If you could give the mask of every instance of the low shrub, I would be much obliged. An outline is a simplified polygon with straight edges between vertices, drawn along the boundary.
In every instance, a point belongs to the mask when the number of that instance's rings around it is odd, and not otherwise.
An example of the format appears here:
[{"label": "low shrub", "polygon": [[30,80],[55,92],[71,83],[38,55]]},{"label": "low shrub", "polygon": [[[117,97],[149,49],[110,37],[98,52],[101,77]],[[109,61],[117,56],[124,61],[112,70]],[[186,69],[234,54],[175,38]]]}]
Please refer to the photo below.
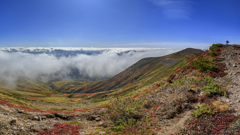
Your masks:
[{"label": "low shrub", "polygon": [[128,121],[128,119],[132,118],[139,119],[142,117],[139,113],[139,112],[143,111],[144,105],[142,100],[137,98],[127,98],[122,100],[118,99],[114,101],[114,102],[109,105],[105,106],[108,108],[108,115],[110,118],[114,123],[114,124],[118,124],[118,122],[119,120]]},{"label": "low shrub", "polygon": [[132,118],[128,119],[128,121],[125,121],[121,119],[115,123],[117,123],[117,126],[112,127],[112,129],[111,130],[115,132],[125,134],[123,133],[134,134],[140,134],[140,131],[139,130],[135,130],[138,128],[140,121],[139,121],[135,119]]},{"label": "low shrub", "polygon": [[171,74],[169,78],[172,80],[172,78],[173,80],[176,75],[175,74]]},{"label": "low shrub", "polygon": [[227,68],[226,69],[226,64],[224,63],[218,63],[217,66],[219,72],[224,72]]},{"label": "low shrub", "polygon": [[172,80],[171,79],[167,79],[167,82],[172,83]]},{"label": "low shrub", "polygon": [[[235,122],[238,118],[239,120],[239,116],[235,116],[233,113],[234,111],[232,110],[227,112],[223,112],[219,110],[216,112],[212,115],[211,115],[207,113],[204,114],[199,117],[194,117],[186,122],[186,125],[184,129],[182,129],[178,135],[192,134],[197,135],[201,134],[201,135],[205,134],[212,135],[220,134],[222,133],[230,127],[231,123]],[[236,133],[239,134],[239,133],[240,132]]]},{"label": "low shrub", "polygon": [[223,45],[219,43],[217,44],[211,44],[213,45],[209,47],[209,50],[214,51],[218,50],[220,46],[221,46]]},{"label": "low shrub", "polygon": [[222,77],[228,74],[224,72],[211,72],[213,73],[208,73],[206,74],[213,78],[220,77]]},{"label": "low shrub", "polygon": [[148,99],[142,98],[126,98],[122,100],[118,99],[114,101],[114,102],[107,106],[108,110],[107,115],[112,121],[112,124],[114,124],[114,127],[110,128],[107,133],[118,134],[140,134],[153,133],[153,131],[149,128],[153,125],[150,124],[154,122],[153,121],[149,122],[146,117],[145,114],[146,109],[156,107],[157,103]]},{"label": "low shrub", "polygon": [[63,123],[55,123],[54,126],[55,127],[50,130],[48,130],[38,133],[38,135],[54,135],[52,134],[60,135],[64,134],[73,135],[80,135],[79,130],[80,129],[84,129],[79,125],[75,125]]},{"label": "low shrub", "polygon": [[217,56],[218,55],[214,52],[213,51],[206,53],[211,56],[212,57]]},{"label": "low shrub", "polygon": [[216,72],[218,71],[217,64],[208,60],[208,59],[203,58],[199,58],[198,60],[193,61],[193,68],[200,70],[202,72],[210,73],[212,72]]},{"label": "low shrub", "polygon": [[215,95],[219,95],[224,96],[225,94],[221,87],[216,83],[209,83],[209,84],[205,86],[202,88],[200,89],[204,91],[204,94]]},{"label": "low shrub", "polygon": [[196,117],[202,116],[201,115],[206,113],[207,114],[212,115],[216,113],[217,112],[213,106],[209,104],[210,105],[206,105],[205,103],[201,104],[200,108],[195,111],[192,112],[192,114]]}]

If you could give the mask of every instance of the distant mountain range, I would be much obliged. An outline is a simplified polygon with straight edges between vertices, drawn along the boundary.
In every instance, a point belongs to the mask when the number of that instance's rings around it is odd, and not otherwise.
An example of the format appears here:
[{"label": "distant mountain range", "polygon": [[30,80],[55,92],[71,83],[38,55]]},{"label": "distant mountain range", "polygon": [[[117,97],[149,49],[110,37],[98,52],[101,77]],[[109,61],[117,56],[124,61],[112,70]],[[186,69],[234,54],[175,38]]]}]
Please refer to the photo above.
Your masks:
[{"label": "distant mountain range", "polygon": [[119,55],[120,56],[124,54],[127,54],[135,52],[141,52],[154,51],[158,51],[164,49],[162,48],[88,48],[66,47],[2,47],[0,50],[11,53],[18,52],[33,54],[44,54],[53,55],[59,58],[59,57],[66,56],[64,57],[74,56],[82,54],[89,55],[96,55],[106,53],[115,53]]}]

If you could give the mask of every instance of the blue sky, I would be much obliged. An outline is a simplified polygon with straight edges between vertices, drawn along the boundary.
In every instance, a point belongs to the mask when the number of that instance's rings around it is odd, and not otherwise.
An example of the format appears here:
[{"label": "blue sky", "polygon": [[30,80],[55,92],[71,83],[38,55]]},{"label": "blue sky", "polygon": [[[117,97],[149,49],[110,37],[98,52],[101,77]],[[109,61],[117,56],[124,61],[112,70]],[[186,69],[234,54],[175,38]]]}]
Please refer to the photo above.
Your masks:
[{"label": "blue sky", "polygon": [[225,43],[226,40],[229,40],[231,44],[240,44],[240,0],[0,0],[0,47],[55,47],[143,47],[166,48],[183,48],[188,47],[205,48],[214,43]]}]

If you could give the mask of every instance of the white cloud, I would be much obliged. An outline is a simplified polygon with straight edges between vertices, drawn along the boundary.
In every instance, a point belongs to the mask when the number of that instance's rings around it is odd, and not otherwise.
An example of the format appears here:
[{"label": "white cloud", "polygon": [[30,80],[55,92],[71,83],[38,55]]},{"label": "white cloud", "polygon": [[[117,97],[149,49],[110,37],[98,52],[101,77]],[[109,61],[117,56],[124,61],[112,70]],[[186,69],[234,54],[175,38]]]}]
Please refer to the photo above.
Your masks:
[{"label": "white cloud", "polygon": [[134,43],[122,44],[118,44],[102,46],[100,47],[140,47],[157,48],[190,48],[188,47],[195,48],[207,48],[212,45],[210,44],[212,43],[195,43],[179,42],[159,42],[153,43],[149,42],[151,43]]},{"label": "white cloud", "polygon": [[156,57],[166,55],[180,50],[182,49],[159,49],[157,50],[151,49],[144,52],[136,52],[132,51],[128,53],[124,53],[120,56],[116,53],[106,53],[95,55],[83,55],[83,54],[72,57],[63,57],[57,58],[53,56],[45,54],[39,54],[37,55],[25,53],[9,53],[0,51],[0,66],[1,64],[0,73],[0,77],[5,80],[13,83],[16,79],[18,77],[24,76],[30,79],[34,79],[40,75],[44,75],[47,77],[58,74],[59,77],[66,77],[70,72],[70,68],[77,68],[80,72],[80,74],[90,77],[110,77],[115,75],[124,70],[139,60],[146,57]]},{"label": "white cloud", "polygon": [[162,9],[162,12],[164,16],[170,19],[189,19],[190,17],[190,15],[192,7],[192,2],[189,2],[189,0],[150,0],[152,1],[158,6]]}]

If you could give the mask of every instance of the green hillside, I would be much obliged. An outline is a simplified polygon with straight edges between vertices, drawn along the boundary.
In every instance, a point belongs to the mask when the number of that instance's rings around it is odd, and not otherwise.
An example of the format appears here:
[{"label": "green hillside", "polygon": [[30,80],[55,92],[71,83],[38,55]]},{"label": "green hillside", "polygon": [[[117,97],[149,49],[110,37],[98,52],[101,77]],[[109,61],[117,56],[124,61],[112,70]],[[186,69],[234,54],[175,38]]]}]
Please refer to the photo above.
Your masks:
[{"label": "green hillside", "polygon": [[[62,82],[63,85],[64,84],[61,88],[62,89],[55,89],[56,91],[64,93],[91,93],[107,91],[113,90],[120,89],[124,91],[134,90],[160,80],[167,76],[171,73],[178,67],[180,67],[184,65],[190,61],[191,59],[195,58],[203,52],[203,51],[195,49],[189,48],[188,48],[179,52],[169,55],[161,57],[144,58],[128,68],[122,72],[113,77],[106,80],[92,83],[82,84],[77,83],[73,84],[72,82],[66,83],[68,82]],[[57,84],[62,83],[61,82],[56,82],[52,84],[54,85],[58,85]],[[69,85],[72,84],[71,86]],[[58,86],[53,86],[56,87]]]}]

